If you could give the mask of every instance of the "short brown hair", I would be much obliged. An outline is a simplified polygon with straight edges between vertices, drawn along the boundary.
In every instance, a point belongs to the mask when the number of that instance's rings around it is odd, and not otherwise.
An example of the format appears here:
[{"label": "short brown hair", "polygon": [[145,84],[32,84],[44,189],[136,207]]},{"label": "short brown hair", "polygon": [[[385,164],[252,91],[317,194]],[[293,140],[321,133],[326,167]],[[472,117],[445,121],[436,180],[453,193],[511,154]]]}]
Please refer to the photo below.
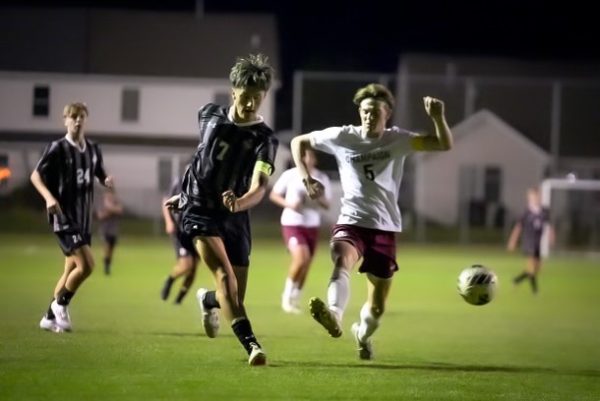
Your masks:
[{"label": "short brown hair", "polygon": [[395,102],[394,97],[389,89],[383,85],[375,83],[371,83],[362,88],[358,89],[354,96],[353,100],[354,104],[359,105],[364,99],[371,98],[378,100],[383,101],[392,109],[394,108],[394,104]]},{"label": "short brown hair", "polygon": [[255,87],[267,91],[270,87],[274,71],[269,62],[268,57],[262,54],[251,54],[247,57],[243,58],[238,58],[235,64],[231,69],[229,78],[231,83],[234,88],[240,88]]},{"label": "short brown hair", "polygon": [[89,112],[86,104],[81,102],[74,102],[66,105],[63,110],[63,118],[64,116],[65,118],[74,112],[80,113],[78,112],[84,112],[87,117],[89,114]]}]

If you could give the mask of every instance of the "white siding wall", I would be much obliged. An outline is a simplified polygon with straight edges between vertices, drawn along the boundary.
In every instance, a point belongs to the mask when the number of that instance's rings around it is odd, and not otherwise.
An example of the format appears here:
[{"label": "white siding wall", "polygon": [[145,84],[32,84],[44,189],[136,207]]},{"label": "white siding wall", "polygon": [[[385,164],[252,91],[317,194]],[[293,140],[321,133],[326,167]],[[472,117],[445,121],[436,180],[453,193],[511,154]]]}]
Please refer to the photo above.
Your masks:
[{"label": "white siding wall", "polygon": [[[158,167],[160,158],[171,158],[174,166],[178,166],[179,160],[187,160],[195,148],[162,150],[158,147],[142,147],[107,145],[102,142],[102,134],[158,138],[172,136],[179,138],[195,138],[197,134],[197,111],[199,107],[214,100],[217,93],[230,93],[230,86],[227,79],[170,79],[160,78],[24,73],[0,73],[0,131],[12,133],[24,132],[23,142],[0,142],[0,153],[8,154],[12,176],[8,186],[0,191],[7,193],[26,182],[40,156],[45,144],[27,142],[26,133],[50,133],[63,131],[62,110],[65,104],[75,101],[84,101],[90,109],[90,117],[87,128],[87,136],[101,144],[107,169],[115,178],[119,192],[126,206],[143,215],[160,215],[160,202],[163,195],[158,187]],[[121,122],[121,95],[123,88],[138,88],[140,92],[139,122]],[[50,86],[50,109],[48,117],[34,117],[32,113],[33,105],[33,89],[36,84]],[[260,111],[268,125],[273,126],[275,97],[273,93],[266,98]]]},{"label": "white siding wall", "polygon": [[[0,73],[0,131],[54,131],[62,129],[62,109],[66,103],[77,101],[84,101],[90,109],[88,132],[135,135],[157,137],[168,135],[185,136],[195,136],[197,131],[196,113],[200,106],[213,101],[217,93],[230,93],[230,88],[228,80],[146,78],[142,77],[13,73]],[[139,122],[121,122],[121,93],[124,88],[138,88],[140,93],[139,114]],[[50,89],[50,114],[47,118],[32,116],[33,89],[36,84],[48,85]],[[266,98],[261,111],[267,123],[273,128],[274,116],[274,93]]]},{"label": "white siding wall", "polygon": [[541,181],[548,158],[523,146],[521,141],[516,140],[511,136],[493,126],[485,126],[479,130],[472,132],[456,141],[455,146],[451,151],[428,156],[421,159],[417,164],[417,184],[419,188],[416,192],[416,210],[425,216],[441,223],[449,225],[458,223],[459,199],[459,175],[461,165],[498,166],[502,169],[502,200],[509,213],[514,215],[520,213],[525,206],[525,192],[528,187],[538,185]]}]

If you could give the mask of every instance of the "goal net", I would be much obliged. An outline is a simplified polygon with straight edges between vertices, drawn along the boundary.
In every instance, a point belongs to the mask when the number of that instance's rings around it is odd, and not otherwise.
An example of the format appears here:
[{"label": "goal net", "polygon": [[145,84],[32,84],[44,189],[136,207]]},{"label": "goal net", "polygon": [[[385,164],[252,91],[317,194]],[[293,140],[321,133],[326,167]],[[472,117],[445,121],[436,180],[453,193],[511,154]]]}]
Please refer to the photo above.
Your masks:
[{"label": "goal net", "polygon": [[542,238],[541,250],[542,256],[547,256],[551,253],[556,254],[573,254],[600,257],[600,180],[577,179],[573,176],[562,179],[545,179],[541,185],[541,201],[543,206],[550,210],[550,220],[555,230],[555,245],[550,246],[550,234],[546,231]]}]

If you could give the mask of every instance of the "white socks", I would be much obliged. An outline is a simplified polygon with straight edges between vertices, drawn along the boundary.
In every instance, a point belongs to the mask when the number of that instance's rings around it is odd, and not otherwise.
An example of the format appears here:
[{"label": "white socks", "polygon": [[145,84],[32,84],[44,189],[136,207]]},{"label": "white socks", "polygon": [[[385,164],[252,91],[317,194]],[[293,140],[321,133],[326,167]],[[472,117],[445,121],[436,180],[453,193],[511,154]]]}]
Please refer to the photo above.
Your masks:
[{"label": "white socks", "polygon": [[301,290],[299,287],[299,283],[292,281],[292,279],[288,277],[285,282],[284,289],[282,296],[282,305],[285,304],[287,305],[298,306],[300,300],[301,294]]},{"label": "white socks", "polygon": [[293,281],[288,277],[285,282],[284,289],[282,296],[283,300],[290,300],[291,297],[295,286],[296,287],[297,287]]},{"label": "white socks", "polygon": [[335,313],[337,319],[341,322],[344,312],[348,302],[350,293],[349,284],[349,271],[343,268],[339,268],[333,276],[329,284],[327,294],[328,306],[331,311]]},{"label": "white socks", "polygon": [[371,310],[371,306],[366,302],[361,309],[360,314],[360,321],[358,333],[358,337],[359,341],[363,342],[367,340],[375,331],[379,325],[379,320],[372,315]]}]

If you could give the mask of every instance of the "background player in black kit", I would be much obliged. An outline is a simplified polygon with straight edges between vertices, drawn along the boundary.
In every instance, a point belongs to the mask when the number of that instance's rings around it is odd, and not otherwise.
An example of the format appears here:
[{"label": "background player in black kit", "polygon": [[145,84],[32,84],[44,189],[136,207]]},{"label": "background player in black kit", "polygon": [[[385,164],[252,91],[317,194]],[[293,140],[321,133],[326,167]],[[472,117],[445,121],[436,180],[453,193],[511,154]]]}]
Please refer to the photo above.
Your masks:
[{"label": "background player in black kit", "polygon": [[65,256],[64,271],[57,283],[54,292],[54,297],[46,313],[39,324],[42,329],[58,332],[71,330],[71,323],[68,308],[69,303],[79,287],[91,273],[94,266],[94,262],[91,250],[91,218],[94,186],[93,178],[97,177],[100,183],[109,188],[113,187],[113,179],[105,173],[102,155],[98,146],[84,137],[84,128],[89,111],[84,103],[72,103],[65,106],[63,111],[64,123],[67,129],[66,137],[49,143],[30,178],[32,183],[45,200],[49,223],[58,239],[61,248]]},{"label": "background player in black kit", "polygon": [[[166,234],[171,235],[176,257],[176,263],[172,268],[163,285],[161,292],[161,299],[166,301],[169,296],[174,281],[180,277],[184,277],[183,282],[175,299],[175,304],[180,304],[188,292],[194,282],[197,268],[200,261],[200,257],[191,241],[186,241],[182,238],[179,226],[179,214],[174,210],[167,208],[164,204],[162,208]],[[181,179],[177,178],[172,184],[168,194],[163,200],[163,203],[169,198],[180,193],[181,193]]]},{"label": "background player in black kit", "polygon": [[521,240],[521,248],[527,259],[525,270],[513,279],[515,286],[528,277],[533,291],[536,294],[538,289],[537,282],[537,276],[541,268],[541,257],[540,253],[541,241],[544,230],[549,229],[550,243],[554,243],[554,231],[549,221],[549,211],[541,206],[539,192],[534,188],[530,188],[527,192],[527,209],[513,228],[510,235],[507,247],[509,251],[515,251],[520,236]]},{"label": "background player in black kit", "polygon": [[207,104],[199,112],[200,143],[192,161],[184,175],[181,195],[170,198],[165,204],[183,209],[180,223],[183,234],[193,239],[194,244],[215,278],[217,292],[199,289],[198,295],[203,317],[203,325],[209,337],[215,337],[218,330],[218,308],[222,309],[227,319],[231,321],[233,331],[248,353],[250,365],[262,365],[266,363],[266,356],[254,335],[243,304],[246,289],[251,243],[248,210],[260,202],[267,190],[268,177],[273,173],[274,163],[278,142],[258,112],[270,86],[273,71],[264,55],[251,55],[246,58],[239,58],[229,74],[232,87],[232,107],[224,108],[214,104]]}]

